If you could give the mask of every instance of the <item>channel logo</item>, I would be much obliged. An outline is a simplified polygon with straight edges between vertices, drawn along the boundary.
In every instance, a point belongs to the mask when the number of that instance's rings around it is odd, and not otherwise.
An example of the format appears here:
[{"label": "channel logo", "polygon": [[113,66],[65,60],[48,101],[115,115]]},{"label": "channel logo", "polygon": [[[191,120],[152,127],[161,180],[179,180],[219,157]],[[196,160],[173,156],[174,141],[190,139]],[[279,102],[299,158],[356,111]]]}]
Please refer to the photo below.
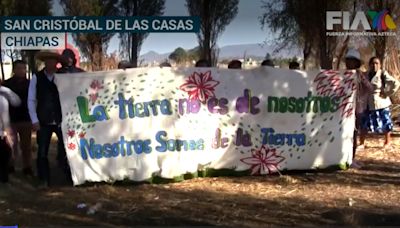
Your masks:
[{"label": "channel logo", "polygon": [[387,31],[388,29],[393,30],[397,27],[393,20],[393,18],[388,14],[388,10],[384,10],[380,12],[374,11],[368,11],[367,13],[370,18],[372,21],[372,28],[377,30],[380,31]]}]

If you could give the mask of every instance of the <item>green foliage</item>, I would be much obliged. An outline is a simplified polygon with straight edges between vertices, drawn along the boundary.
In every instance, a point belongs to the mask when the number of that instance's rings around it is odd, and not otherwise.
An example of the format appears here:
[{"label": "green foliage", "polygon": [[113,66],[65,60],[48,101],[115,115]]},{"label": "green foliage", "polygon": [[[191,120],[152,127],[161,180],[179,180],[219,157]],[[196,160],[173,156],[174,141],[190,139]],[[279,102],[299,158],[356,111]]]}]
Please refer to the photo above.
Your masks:
[{"label": "green foliage", "polygon": [[176,48],[169,56],[169,59],[172,60],[178,64],[180,64],[186,62],[188,58],[188,54],[183,48],[179,47],[180,48]]},{"label": "green foliage", "polygon": [[[109,42],[114,35],[113,33],[73,33],[72,36],[75,42],[81,51],[82,55],[90,60],[92,64],[92,70],[102,70],[104,65],[105,55]],[[119,0],[84,0],[86,1],[78,0],[59,0],[64,10],[65,15],[72,16],[116,16],[118,12],[117,4]]]},{"label": "green foliage", "polygon": [[[119,11],[119,15],[124,16],[159,16],[164,14],[165,6],[165,0],[123,0],[118,4]],[[149,34],[147,33],[119,33],[120,43],[120,53],[123,59],[127,59],[136,67],[138,64],[138,58],[142,44]]]},{"label": "green foliage", "polygon": [[[51,16],[51,9],[53,1],[51,0],[29,0],[31,1],[23,0],[0,0],[0,15],[3,16]],[[29,68],[32,72],[36,70],[36,66],[34,56],[37,51],[35,50],[21,50],[21,56],[28,62]]]}]

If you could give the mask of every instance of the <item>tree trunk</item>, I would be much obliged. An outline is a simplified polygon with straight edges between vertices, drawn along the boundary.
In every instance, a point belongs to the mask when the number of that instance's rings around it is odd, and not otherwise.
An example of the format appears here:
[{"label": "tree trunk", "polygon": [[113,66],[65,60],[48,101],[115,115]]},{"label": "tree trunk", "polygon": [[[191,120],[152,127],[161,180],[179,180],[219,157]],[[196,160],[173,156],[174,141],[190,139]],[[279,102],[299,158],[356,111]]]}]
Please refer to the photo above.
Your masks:
[{"label": "tree trunk", "polygon": [[13,51],[10,51],[10,55],[11,63],[15,62],[14,61],[14,56]]},{"label": "tree trunk", "polygon": [[1,50],[0,52],[0,64],[2,77],[2,81],[6,80],[5,79],[5,75],[4,70],[3,60]]},{"label": "tree trunk", "polygon": [[100,53],[99,48],[97,43],[93,43],[95,44],[91,44],[91,61],[92,71],[99,71],[100,67]]},{"label": "tree trunk", "polygon": [[31,70],[31,72],[35,73],[37,72],[35,60],[35,55],[37,51],[29,51],[31,50],[27,51],[28,57],[28,65]]},{"label": "tree trunk", "polygon": [[104,58],[105,56],[103,52],[103,43],[101,40],[101,43],[99,45],[99,63],[100,69],[98,70],[103,70],[105,66],[104,62],[105,64]]},{"label": "tree trunk", "polygon": [[138,44],[139,40],[138,39],[138,34],[136,33],[134,33],[130,35],[131,43],[131,62],[133,67],[138,67]]},{"label": "tree trunk", "polygon": [[[131,56],[130,61],[132,65],[134,68],[138,67],[138,48],[139,44],[138,35],[137,33],[132,33],[128,35],[128,42],[131,42]],[[138,0],[133,0],[133,15],[136,16],[138,15]]]},{"label": "tree trunk", "polygon": [[385,62],[386,42],[387,38],[385,37],[377,37],[379,38],[375,38],[374,46],[375,50],[375,55],[382,61],[381,63],[383,66]]},{"label": "tree trunk", "polygon": [[303,70],[306,70],[307,68],[307,66],[308,60],[311,54],[311,48],[312,46],[310,42],[306,41],[305,40],[303,51]]},{"label": "tree trunk", "polygon": [[204,0],[203,5],[203,15],[202,19],[204,24],[204,38],[203,43],[202,58],[206,59],[211,65],[212,63],[212,59],[211,41],[211,30],[210,17],[209,12],[210,0]]},{"label": "tree trunk", "polygon": [[337,70],[339,70],[341,61],[348,46],[349,40],[350,40],[350,36],[347,36],[342,45],[339,51],[339,54],[337,56],[337,60],[335,68]]}]

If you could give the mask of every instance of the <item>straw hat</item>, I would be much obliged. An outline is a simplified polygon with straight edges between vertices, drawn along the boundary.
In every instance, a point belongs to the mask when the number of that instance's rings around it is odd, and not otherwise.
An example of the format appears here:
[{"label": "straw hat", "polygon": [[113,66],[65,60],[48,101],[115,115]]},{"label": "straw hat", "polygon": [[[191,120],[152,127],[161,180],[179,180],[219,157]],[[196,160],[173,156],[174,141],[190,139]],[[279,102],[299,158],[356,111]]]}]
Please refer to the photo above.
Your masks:
[{"label": "straw hat", "polygon": [[55,51],[51,50],[41,50],[43,51],[39,51],[35,56],[35,58],[39,60],[44,61],[48,59],[54,59],[61,63],[63,63],[65,61],[63,57],[60,54]]}]

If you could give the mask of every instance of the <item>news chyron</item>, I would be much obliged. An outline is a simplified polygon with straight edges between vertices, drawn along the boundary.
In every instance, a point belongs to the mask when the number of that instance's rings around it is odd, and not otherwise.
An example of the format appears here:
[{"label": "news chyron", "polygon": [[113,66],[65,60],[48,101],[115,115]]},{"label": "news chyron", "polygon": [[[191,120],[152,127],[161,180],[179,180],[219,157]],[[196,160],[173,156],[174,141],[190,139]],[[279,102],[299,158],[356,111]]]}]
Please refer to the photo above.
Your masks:
[{"label": "news chyron", "polygon": [[62,49],[66,44],[66,38],[68,33],[157,33],[195,33],[199,31],[200,25],[200,21],[199,17],[188,17],[190,16],[174,17],[163,16],[153,17],[96,17],[92,16],[70,17],[54,17],[50,16],[44,17],[28,17],[17,16],[13,17],[0,17],[1,49],[26,50],[49,49]]}]

